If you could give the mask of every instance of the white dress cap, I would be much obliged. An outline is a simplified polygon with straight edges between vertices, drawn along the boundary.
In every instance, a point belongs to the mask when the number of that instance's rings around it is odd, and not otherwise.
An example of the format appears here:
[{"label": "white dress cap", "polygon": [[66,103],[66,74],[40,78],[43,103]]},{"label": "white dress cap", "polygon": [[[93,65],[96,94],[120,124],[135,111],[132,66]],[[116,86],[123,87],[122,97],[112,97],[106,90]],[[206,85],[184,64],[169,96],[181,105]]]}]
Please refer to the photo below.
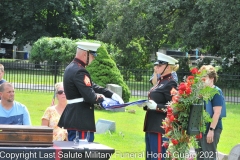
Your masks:
[{"label": "white dress cap", "polygon": [[96,54],[97,49],[102,45],[98,43],[88,42],[77,42],[76,45],[77,43],[77,48],[87,51],[95,57],[97,56],[97,52]]},{"label": "white dress cap", "polygon": [[87,51],[92,51],[96,52],[97,50],[101,45],[102,44],[90,42],[77,42],[76,44],[78,45],[77,48]]},{"label": "white dress cap", "polygon": [[172,57],[167,55],[160,52],[158,52],[156,53],[157,57],[157,60],[159,60],[154,63],[155,64],[168,64],[166,63],[170,64],[173,64],[174,65],[178,63],[178,59],[177,61],[176,59]]}]

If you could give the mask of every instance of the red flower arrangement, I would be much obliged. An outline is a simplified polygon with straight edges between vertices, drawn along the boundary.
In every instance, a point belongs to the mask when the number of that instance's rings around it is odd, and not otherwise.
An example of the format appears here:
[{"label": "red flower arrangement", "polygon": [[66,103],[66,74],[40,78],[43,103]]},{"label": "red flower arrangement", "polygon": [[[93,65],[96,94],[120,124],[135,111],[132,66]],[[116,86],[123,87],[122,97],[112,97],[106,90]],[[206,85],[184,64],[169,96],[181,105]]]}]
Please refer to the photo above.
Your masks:
[{"label": "red flower arrangement", "polygon": [[186,129],[188,125],[188,121],[190,112],[190,107],[191,105],[199,103],[199,100],[203,100],[206,101],[211,98],[217,93],[218,93],[216,89],[209,87],[204,84],[205,78],[203,78],[207,75],[205,71],[199,72],[197,68],[193,68],[191,71],[192,75],[188,76],[184,78],[184,82],[181,82],[178,87],[178,91],[174,89],[171,92],[172,96],[172,101],[168,103],[167,110],[166,109],[167,115],[163,123],[163,127],[165,131],[165,137],[169,139],[169,141],[163,143],[163,147],[167,148],[167,152],[172,159],[186,159],[187,157],[182,158],[180,157],[174,157],[177,155],[185,155],[189,154],[190,147],[198,148],[197,140],[201,138],[202,136],[201,132],[204,132],[206,128],[205,125],[206,123],[211,122],[211,118],[207,112],[203,111],[202,120],[200,124],[200,133],[197,135],[188,135]]}]

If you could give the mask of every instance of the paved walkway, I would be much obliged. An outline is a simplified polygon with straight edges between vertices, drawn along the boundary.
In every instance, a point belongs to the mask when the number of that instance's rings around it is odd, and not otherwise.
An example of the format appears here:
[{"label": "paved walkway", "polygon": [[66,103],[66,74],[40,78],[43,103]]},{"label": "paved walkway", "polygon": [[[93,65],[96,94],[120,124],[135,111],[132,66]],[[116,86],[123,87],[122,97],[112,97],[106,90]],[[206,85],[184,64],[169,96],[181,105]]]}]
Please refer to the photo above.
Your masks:
[{"label": "paved walkway", "polygon": [[54,84],[52,85],[46,85],[34,84],[20,83],[13,83],[14,87],[14,88],[19,89],[29,89],[33,90],[46,91],[54,91]]}]

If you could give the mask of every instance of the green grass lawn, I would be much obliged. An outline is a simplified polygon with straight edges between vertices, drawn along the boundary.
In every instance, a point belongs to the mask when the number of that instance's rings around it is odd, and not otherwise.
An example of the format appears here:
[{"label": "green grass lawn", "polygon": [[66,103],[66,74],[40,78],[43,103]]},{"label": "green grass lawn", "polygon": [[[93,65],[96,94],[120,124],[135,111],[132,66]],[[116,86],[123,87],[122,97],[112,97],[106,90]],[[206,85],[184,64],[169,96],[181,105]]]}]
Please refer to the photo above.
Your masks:
[{"label": "green grass lawn", "polygon": [[[110,160],[143,160],[145,146],[144,139],[143,124],[145,112],[140,108],[136,106],[131,106],[126,108],[126,110],[136,110],[135,114],[126,112],[115,112],[99,110],[95,110],[95,120],[102,119],[110,120],[111,121],[115,121],[116,125],[116,131],[112,133],[107,131],[105,134],[95,134],[95,141],[113,148],[115,149],[115,153]],[[240,131],[240,127],[238,127],[237,122],[240,122],[240,105],[227,104],[227,118],[223,118],[223,127],[224,127],[218,147],[218,150],[223,153],[228,154],[231,150],[236,144],[240,143],[240,137],[239,135]],[[32,92],[16,91],[15,99],[20,102],[24,104],[28,107],[31,117],[32,123],[35,127],[41,124],[41,117],[46,109],[51,103],[52,98],[53,94],[49,93]],[[134,102],[134,99],[129,100]]]},{"label": "green grass lawn", "polygon": [[231,104],[227,104],[227,117],[222,119],[223,125],[223,129],[218,147],[218,150],[223,153],[228,154],[235,145],[240,144],[240,138],[239,134],[240,132],[240,128],[238,123],[240,122],[240,104],[236,105]]}]

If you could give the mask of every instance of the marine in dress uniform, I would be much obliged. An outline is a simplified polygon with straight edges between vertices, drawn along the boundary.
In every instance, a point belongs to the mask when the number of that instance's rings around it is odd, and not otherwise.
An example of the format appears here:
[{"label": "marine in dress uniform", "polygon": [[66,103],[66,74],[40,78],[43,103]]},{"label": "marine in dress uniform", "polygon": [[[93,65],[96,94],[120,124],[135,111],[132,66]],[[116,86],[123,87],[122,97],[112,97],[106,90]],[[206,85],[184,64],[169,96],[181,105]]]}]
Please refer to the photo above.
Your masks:
[{"label": "marine in dress uniform", "polygon": [[104,96],[115,100],[121,102],[119,103],[124,103],[121,97],[107,89],[99,86],[93,83],[91,77],[89,73],[85,68],[97,55],[96,51],[101,45],[97,43],[83,42],[79,42],[77,48],[76,56],[72,62],[67,66],[64,73],[63,82],[66,96],[67,100],[67,105],[65,109],[60,118],[58,125],[60,127],[64,127],[68,132],[68,140],[73,141],[76,136],[76,131],[78,131],[79,137],[80,139],[84,139],[86,137],[86,133],[90,131],[90,137],[88,141],[93,143],[94,139],[94,133],[96,130],[95,126],[94,109],[94,104],[100,103],[104,100]]},{"label": "marine in dress uniform", "polygon": [[[146,106],[142,109],[146,110],[146,112],[144,124],[145,140],[146,144],[146,160],[163,160],[166,155],[166,150],[167,149],[162,146],[163,140],[162,136],[165,132],[163,128],[160,126],[162,126],[162,122],[165,118],[167,113],[163,110],[166,109],[166,103],[171,101],[172,100],[172,96],[170,92],[173,88],[177,90],[177,83],[174,79],[171,73],[172,71],[172,67],[179,67],[177,66],[176,66],[177,60],[171,57],[159,52],[157,52],[158,61],[153,64],[157,64],[157,72],[162,75],[155,86],[151,88],[148,94],[148,97],[149,101],[145,103]],[[163,141],[167,141],[167,139],[166,139]]]}]

